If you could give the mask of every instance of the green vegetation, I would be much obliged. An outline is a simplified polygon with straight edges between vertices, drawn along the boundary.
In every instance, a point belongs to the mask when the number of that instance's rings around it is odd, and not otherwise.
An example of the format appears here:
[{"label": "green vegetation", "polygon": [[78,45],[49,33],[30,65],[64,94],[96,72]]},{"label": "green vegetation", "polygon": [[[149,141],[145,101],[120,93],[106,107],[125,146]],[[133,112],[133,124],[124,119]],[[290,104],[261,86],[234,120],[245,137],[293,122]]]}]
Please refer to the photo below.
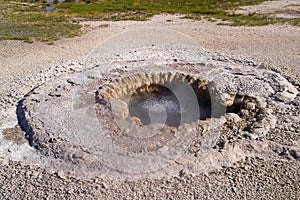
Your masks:
[{"label": "green vegetation", "polygon": [[218,13],[222,10],[233,8],[239,6],[253,4],[257,4],[264,1],[262,0],[98,0],[88,4],[86,3],[66,3],[60,4],[60,8],[68,9],[69,12],[74,13],[85,13],[89,12],[93,13],[98,12],[102,13],[105,12],[118,12],[135,11],[158,12],[179,13],[190,14],[188,13],[211,14]]},{"label": "green vegetation", "polygon": [[95,0],[89,3],[81,2],[80,3],[68,2],[58,5],[61,10],[69,15],[79,17],[94,19],[119,20],[125,20],[129,19],[140,20],[144,20],[153,15],[159,13],[178,13],[187,15],[202,16],[200,15],[213,16],[217,15],[219,16],[223,15],[227,15],[225,11],[241,6],[259,4],[265,0]]},{"label": "green vegetation", "polygon": [[[58,1],[54,0],[54,4],[47,4],[47,0],[18,0],[12,1],[4,0],[0,0],[0,40],[10,39],[23,40],[28,42],[41,41],[50,43],[62,37],[71,37],[80,34],[80,25],[71,21],[86,20],[145,20],[154,15],[160,13],[179,13],[184,15],[189,18],[198,19],[207,19],[213,21],[219,20],[217,24],[237,26],[250,26],[265,25],[277,23],[288,23],[292,25],[300,25],[300,19],[277,19],[266,16],[253,13],[247,16],[243,15],[235,15],[229,14],[229,11],[241,6],[259,4],[265,0],[81,0],[79,3],[72,0],[67,0],[63,3],[58,3]],[[52,11],[45,11],[45,8],[51,6]]]},{"label": "green vegetation", "polygon": [[242,26],[263,26],[273,24],[287,24],[295,26],[300,26],[300,19],[293,19],[277,18],[271,17],[264,15],[255,14],[251,15],[237,15],[229,14],[225,12],[219,14],[202,16],[192,14],[187,16],[187,18],[190,18],[198,20],[201,19],[207,19],[210,21],[218,21],[216,20],[223,21],[218,23],[218,25]]},{"label": "green vegetation", "polygon": [[0,1],[0,21],[0,40],[22,40],[28,42],[40,41],[49,43],[50,45],[54,41],[59,39],[63,37],[73,37],[81,33],[80,29],[82,27],[78,24],[71,23],[70,19],[63,15],[58,15],[54,13],[50,12],[40,12],[35,4],[24,4],[16,2],[6,2]]}]

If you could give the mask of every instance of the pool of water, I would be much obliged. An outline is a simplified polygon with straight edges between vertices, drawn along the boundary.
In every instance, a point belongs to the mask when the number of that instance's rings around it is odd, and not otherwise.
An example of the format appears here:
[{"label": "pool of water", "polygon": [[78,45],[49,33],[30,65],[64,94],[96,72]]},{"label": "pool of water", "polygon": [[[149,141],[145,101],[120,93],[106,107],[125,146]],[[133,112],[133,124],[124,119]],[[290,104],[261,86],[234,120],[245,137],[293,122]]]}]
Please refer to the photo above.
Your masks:
[{"label": "pool of water", "polygon": [[44,8],[40,8],[37,10],[42,11],[53,11],[57,9],[58,8],[56,8],[52,6],[49,6]]},{"label": "pool of water", "polygon": [[[47,3],[52,4],[54,3],[54,0],[47,0]],[[65,2],[65,0],[58,0],[59,3],[61,3]],[[79,0],[76,0],[76,2],[79,2]]]},{"label": "pool of water", "polygon": [[137,99],[132,99],[129,104],[129,108],[131,115],[139,118],[144,125],[148,125],[151,123],[165,123],[173,126],[177,126],[180,124],[181,116],[181,107],[175,95],[171,93],[167,95],[155,94],[149,94],[142,97],[138,97]]},{"label": "pool of water", "polygon": [[[189,98],[184,98],[185,92],[183,91],[176,96],[169,88],[160,85],[156,85],[156,90],[152,92],[144,92],[131,96],[129,103],[129,111],[130,115],[136,117],[140,119],[143,125],[147,125],[155,123],[159,123],[166,124],[172,126],[178,127],[182,123],[190,123],[199,119],[205,119],[211,117],[211,107],[209,99],[204,98],[202,94],[195,91],[197,98],[197,105],[194,105],[199,108],[192,107],[193,105]],[[200,109],[200,114],[194,111]],[[180,86],[180,84],[176,84],[174,85]]]}]

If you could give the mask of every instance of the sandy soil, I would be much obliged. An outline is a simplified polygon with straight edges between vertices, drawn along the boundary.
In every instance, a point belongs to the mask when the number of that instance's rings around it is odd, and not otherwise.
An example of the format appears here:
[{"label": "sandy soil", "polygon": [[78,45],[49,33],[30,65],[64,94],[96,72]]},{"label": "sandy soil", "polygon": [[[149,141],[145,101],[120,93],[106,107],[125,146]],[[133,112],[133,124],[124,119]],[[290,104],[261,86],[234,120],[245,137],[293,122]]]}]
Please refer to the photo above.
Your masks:
[{"label": "sandy soil", "polygon": [[[210,51],[243,60],[250,60],[258,64],[262,63],[268,68],[278,71],[295,85],[300,85],[300,27],[295,27],[283,25],[276,25],[261,27],[239,27],[219,26],[210,22],[182,19],[178,16],[168,15],[159,15],[146,22],[83,22],[89,25],[85,28],[85,34],[79,37],[57,41],[54,45],[39,43],[28,44],[18,41],[1,41],[0,83],[1,107],[0,122],[3,126],[15,118],[14,108],[20,98],[41,82],[39,74],[46,74],[66,65],[76,67],[98,44],[119,33],[139,28],[154,27],[170,29],[184,34],[194,40],[196,44]],[[268,161],[257,158],[250,158],[240,162],[232,167],[214,171],[208,174],[201,174],[193,176],[184,173],[173,178],[159,180],[151,179],[136,181],[128,181],[120,180],[109,177],[96,178],[88,181],[78,180],[73,177],[67,177],[57,172],[51,173],[37,166],[28,165],[22,162],[22,155],[11,155],[15,148],[22,148],[10,143],[1,136],[0,148],[2,152],[0,156],[0,198],[18,198],[22,197],[35,198],[69,198],[88,199],[92,198],[109,199],[115,198],[136,199],[220,199],[297,199],[300,195],[300,162],[294,159],[285,159],[277,161]],[[110,24],[106,27],[100,25]]]}]

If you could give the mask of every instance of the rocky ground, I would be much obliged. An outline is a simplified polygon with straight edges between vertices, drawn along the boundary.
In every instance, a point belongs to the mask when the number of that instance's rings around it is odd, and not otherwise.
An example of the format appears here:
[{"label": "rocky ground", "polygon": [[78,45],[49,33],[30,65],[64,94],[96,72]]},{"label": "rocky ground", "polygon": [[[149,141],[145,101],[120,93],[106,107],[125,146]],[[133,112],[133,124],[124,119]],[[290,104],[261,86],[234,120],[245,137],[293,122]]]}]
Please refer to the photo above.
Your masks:
[{"label": "rocky ground", "polygon": [[122,181],[109,178],[97,178],[86,181],[82,181],[72,177],[62,177],[56,173],[51,174],[40,168],[24,165],[18,162],[11,162],[6,165],[1,165],[1,198],[8,199],[31,198],[40,199],[139,199],[237,199],[298,199],[299,195],[299,163],[292,161],[271,161],[267,162],[257,158],[255,159],[248,159],[232,167],[216,171],[206,174],[201,174],[196,176],[182,175],[172,178],[160,180],[156,180],[148,179],[136,181]]},{"label": "rocky ground", "polygon": [[[34,148],[30,147],[19,127],[14,127],[17,123],[16,114],[16,105],[21,98],[35,87],[63,74],[76,72],[84,69],[85,59],[95,47],[114,35],[132,30],[153,27],[173,30],[185,35],[192,40],[199,46],[211,52],[218,52],[220,61],[230,58],[238,60],[247,60],[255,66],[259,66],[280,74],[288,80],[299,92],[300,58],[300,31],[299,27],[276,25],[261,27],[240,27],[218,26],[213,23],[202,21],[193,21],[170,15],[159,15],[146,22],[85,22],[85,34],[79,37],[61,40],[50,46],[42,43],[28,44],[16,41],[0,41],[1,50],[0,79],[1,90],[0,121],[2,133],[0,137],[0,197],[5,199],[18,198],[47,198],[108,199],[118,198],[133,199],[220,199],[297,199],[300,194],[299,131],[299,124],[285,126],[285,120],[288,124],[299,121],[299,94],[291,104],[286,106],[282,111],[279,107],[274,109],[280,118],[280,128],[271,130],[264,139],[281,145],[277,153],[280,157],[272,160],[258,155],[246,157],[228,167],[223,167],[203,173],[191,174],[181,171],[170,177],[145,178],[136,180],[122,179],[104,174],[87,180],[80,178],[75,175],[67,175],[58,168],[51,170],[42,165],[43,161],[49,162],[47,157],[38,153]],[[110,44],[112,49],[120,48],[119,43]],[[116,41],[123,44],[133,39],[127,38],[122,41]],[[169,36],[159,38],[160,42],[167,40]],[[285,118],[286,113],[289,117]]]}]

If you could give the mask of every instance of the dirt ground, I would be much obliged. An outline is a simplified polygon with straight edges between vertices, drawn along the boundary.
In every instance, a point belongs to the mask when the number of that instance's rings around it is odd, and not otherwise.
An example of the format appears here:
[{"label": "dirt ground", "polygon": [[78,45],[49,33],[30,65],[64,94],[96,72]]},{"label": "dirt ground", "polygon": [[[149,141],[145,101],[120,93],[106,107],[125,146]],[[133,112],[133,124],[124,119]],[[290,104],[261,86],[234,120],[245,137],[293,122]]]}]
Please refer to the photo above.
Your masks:
[{"label": "dirt ground", "polygon": [[[0,97],[1,107],[0,120],[1,130],[8,127],[12,127],[16,124],[15,106],[22,97],[40,83],[45,76],[57,76],[65,71],[64,66],[76,68],[89,53],[98,45],[117,34],[132,30],[150,27],[169,29],[183,34],[195,41],[195,44],[211,52],[215,52],[235,59],[252,61],[258,65],[262,64],[268,68],[278,72],[299,89],[300,79],[300,28],[286,25],[274,25],[259,27],[241,27],[219,26],[214,23],[203,21],[194,21],[175,15],[156,15],[150,21],[140,22],[127,21],[119,22],[82,22],[88,26],[83,27],[85,32],[82,36],[73,38],[63,39],[52,45],[37,43],[30,44],[18,41],[0,41],[1,53],[0,72]],[[11,143],[11,139],[3,134],[0,138],[0,199],[7,199],[27,198],[50,199],[56,198],[87,199],[221,199],[299,199],[300,193],[300,165],[298,152],[291,156],[289,151],[278,160],[267,160],[257,157],[250,157],[236,163],[232,166],[202,174],[191,175],[183,172],[172,178],[132,180],[120,180],[116,178],[103,175],[89,180],[81,180],[74,177],[65,175],[59,171],[49,171],[39,166],[22,162],[24,156],[30,156],[33,150],[22,137],[22,132],[14,129],[19,142]],[[299,147],[300,141],[294,141]],[[300,130],[294,130],[298,135]]]}]

